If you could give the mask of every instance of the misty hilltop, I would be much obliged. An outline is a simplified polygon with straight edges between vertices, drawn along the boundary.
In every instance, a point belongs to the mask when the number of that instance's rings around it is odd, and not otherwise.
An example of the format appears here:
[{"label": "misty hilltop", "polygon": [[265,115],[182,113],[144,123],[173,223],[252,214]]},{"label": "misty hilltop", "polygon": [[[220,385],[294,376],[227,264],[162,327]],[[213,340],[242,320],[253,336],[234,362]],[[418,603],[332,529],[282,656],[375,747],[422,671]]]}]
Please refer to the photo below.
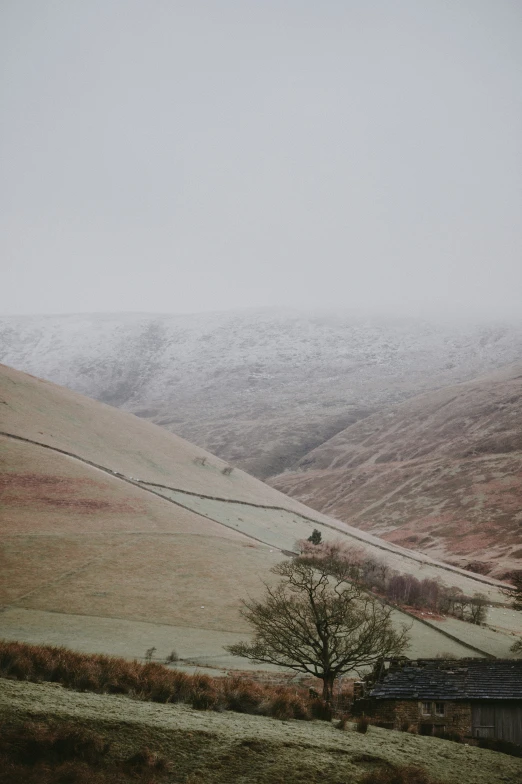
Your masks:
[{"label": "misty hilltop", "polygon": [[421,393],[470,379],[518,360],[522,352],[522,323],[453,322],[448,323],[409,318],[367,318],[343,312],[330,313],[275,309],[261,309],[197,315],[112,314],[0,317],[0,361],[138,415],[163,426],[262,478],[295,468],[305,454],[368,415]]}]

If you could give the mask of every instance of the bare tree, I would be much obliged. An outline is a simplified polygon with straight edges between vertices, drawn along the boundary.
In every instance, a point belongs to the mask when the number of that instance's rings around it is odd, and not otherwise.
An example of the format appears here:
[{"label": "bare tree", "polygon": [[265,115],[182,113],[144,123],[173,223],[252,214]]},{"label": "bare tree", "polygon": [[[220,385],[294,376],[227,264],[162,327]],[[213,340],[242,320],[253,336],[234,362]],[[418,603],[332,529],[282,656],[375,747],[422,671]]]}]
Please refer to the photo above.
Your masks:
[{"label": "bare tree", "polygon": [[522,610],[522,570],[514,570],[510,575],[512,586],[507,587],[504,591],[505,595],[509,597],[512,601],[512,607],[516,610]]},{"label": "bare tree", "polygon": [[479,625],[485,622],[487,617],[487,597],[482,593],[476,593],[469,599],[469,619],[471,623]]},{"label": "bare tree", "polygon": [[[462,590],[454,586],[445,586],[435,579],[425,578],[421,580],[410,574],[403,574],[391,569],[383,562],[376,559],[361,547],[350,547],[340,541],[322,541],[314,546],[309,539],[296,541],[296,547],[299,552],[299,561],[312,566],[319,565],[323,568],[335,571],[343,570],[350,582],[357,584],[367,591],[373,591],[395,605],[406,606],[454,616],[464,621],[479,624],[486,622],[487,612],[487,598],[481,594],[476,594],[472,597],[465,596]],[[511,598],[516,596],[516,588],[505,589]],[[522,589],[520,590],[520,607],[522,610]]]},{"label": "bare tree", "polygon": [[252,643],[243,642],[226,647],[231,654],[248,658],[260,663],[271,663],[315,676],[323,681],[323,698],[331,704],[334,680],[343,673],[372,666],[383,657],[400,654],[408,643],[407,628],[393,629],[390,608],[385,606],[358,583],[348,582],[350,569],[344,572],[341,564],[307,563],[298,558],[276,565],[272,571],[283,580],[275,587],[266,586],[266,594],[262,601],[245,601],[242,615],[254,626],[254,639]]},{"label": "bare tree", "polygon": [[513,644],[510,649],[511,652],[522,655],[522,638],[513,643]]}]

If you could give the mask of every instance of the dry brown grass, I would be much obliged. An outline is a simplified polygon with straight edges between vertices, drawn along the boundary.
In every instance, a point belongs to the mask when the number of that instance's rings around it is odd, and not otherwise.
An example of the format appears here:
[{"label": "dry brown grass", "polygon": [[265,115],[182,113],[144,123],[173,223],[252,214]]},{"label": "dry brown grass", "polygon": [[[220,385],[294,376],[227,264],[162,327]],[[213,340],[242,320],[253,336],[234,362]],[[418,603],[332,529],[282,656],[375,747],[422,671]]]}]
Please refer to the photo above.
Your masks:
[{"label": "dry brown grass", "polygon": [[370,724],[369,718],[363,715],[359,717],[356,723],[356,731],[361,734],[365,734],[368,732],[368,728]]},{"label": "dry brown grass", "polygon": [[438,784],[435,780],[430,777],[426,770],[418,766],[385,766],[365,774],[360,780],[359,784]]},{"label": "dry brown grass", "polygon": [[0,723],[0,766],[2,784],[118,784],[129,781],[142,782],[151,782],[169,772],[170,767],[166,760],[145,747],[126,759],[108,758],[110,746],[100,734],[72,723],[41,723],[29,721],[15,727]]},{"label": "dry brown grass", "polygon": [[325,706],[321,700],[308,698],[306,690],[280,685],[262,684],[238,677],[230,678],[214,678],[200,674],[190,675],[153,663],[142,664],[115,657],[78,653],[61,647],[45,646],[34,646],[16,642],[0,642],[0,677],[36,682],[45,681],[56,682],[69,689],[104,694],[123,694],[158,703],[186,703],[199,710],[229,710],[284,719],[292,718],[306,720],[325,717]]},{"label": "dry brown grass", "polygon": [[480,561],[482,571],[498,577],[519,564],[521,539],[517,516],[521,489],[522,445],[520,429],[513,425],[521,419],[520,371],[518,367],[504,370],[495,377],[484,378],[417,396],[391,409],[384,410],[359,421],[313,450],[300,470],[271,477],[270,483],[282,491],[304,501],[313,497],[314,508],[379,536],[388,541],[464,567],[471,562]]}]

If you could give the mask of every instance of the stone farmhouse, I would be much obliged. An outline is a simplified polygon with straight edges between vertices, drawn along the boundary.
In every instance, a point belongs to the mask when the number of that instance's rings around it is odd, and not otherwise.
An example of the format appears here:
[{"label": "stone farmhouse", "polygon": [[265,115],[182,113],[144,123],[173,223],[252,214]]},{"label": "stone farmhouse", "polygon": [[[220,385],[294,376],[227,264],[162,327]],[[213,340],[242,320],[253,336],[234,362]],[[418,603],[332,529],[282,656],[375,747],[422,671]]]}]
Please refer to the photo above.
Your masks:
[{"label": "stone farmhouse", "polygon": [[465,737],[499,739],[522,746],[522,660],[472,659],[446,660],[433,659],[429,660],[404,661],[393,660],[383,667],[377,679],[363,698],[354,700],[354,713],[364,713],[381,726],[392,729],[413,729],[423,735],[457,735]]}]

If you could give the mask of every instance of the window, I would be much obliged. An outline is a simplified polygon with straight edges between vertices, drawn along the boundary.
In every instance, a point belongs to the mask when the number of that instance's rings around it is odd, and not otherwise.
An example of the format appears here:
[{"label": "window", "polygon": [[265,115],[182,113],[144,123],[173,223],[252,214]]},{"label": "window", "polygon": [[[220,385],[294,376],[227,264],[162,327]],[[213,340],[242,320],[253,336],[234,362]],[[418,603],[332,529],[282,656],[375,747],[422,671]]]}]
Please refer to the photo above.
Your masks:
[{"label": "window", "polygon": [[435,705],[435,714],[439,716],[444,716],[445,714],[445,704],[442,702],[436,702]]},{"label": "window", "polygon": [[429,702],[423,702],[422,705],[422,714],[426,715],[430,715],[431,713],[431,703]]}]

